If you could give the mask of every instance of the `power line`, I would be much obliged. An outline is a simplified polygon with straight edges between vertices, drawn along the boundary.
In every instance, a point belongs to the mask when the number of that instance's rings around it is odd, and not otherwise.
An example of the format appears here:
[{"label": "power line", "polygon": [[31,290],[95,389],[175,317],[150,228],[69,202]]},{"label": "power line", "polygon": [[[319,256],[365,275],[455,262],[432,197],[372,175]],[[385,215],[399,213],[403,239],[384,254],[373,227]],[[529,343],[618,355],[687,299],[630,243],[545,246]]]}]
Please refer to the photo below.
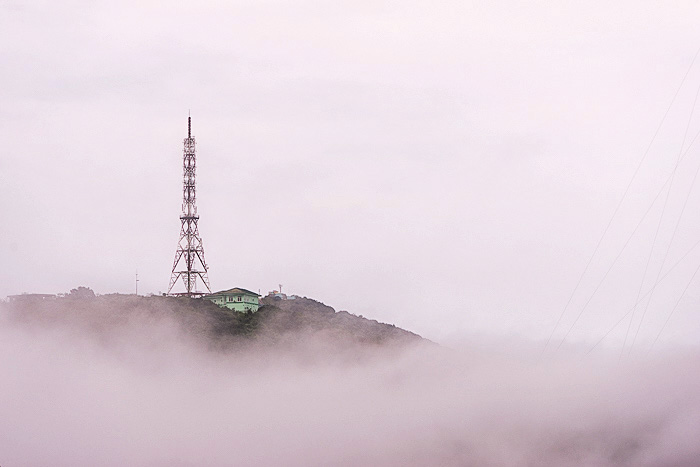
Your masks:
[{"label": "power line", "polygon": [[[678,159],[672,175],[671,184],[667,193],[662,212],[657,229],[657,234],[662,222],[666,207],[666,203],[670,195],[678,166],[682,157],[688,132],[692,121],[700,91],[700,86],[698,86],[684,134],[680,150],[679,149]],[[649,299],[646,304],[629,351],[630,354],[635,344],[645,317],[653,296],[654,290],[653,288]],[[676,224],[674,231],[663,258],[661,266],[657,275],[657,279],[662,270],[674,239],[677,228],[683,213],[681,212]],[[649,258],[650,259],[655,246],[657,237],[655,235]],[[632,318],[630,321],[630,327],[632,323]],[[690,192],[689,190],[688,195],[689,197]],[[692,190],[692,184],[690,189]]]},{"label": "power line", "polygon": [[[657,225],[649,255],[647,259],[642,277],[635,301],[639,300],[639,296],[644,284],[652,256],[662,221],[666,208],[674,177],[678,163],[677,163],[672,173],[671,182],[667,191],[658,224]],[[623,344],[623,352],[627,340],[632,321],[634,317],[636,306],[633,309],[626,335]]]},{"label": "power line", "polygon": [[[649,213],[666,186],[672,178],[673,174],[672,172],[666,179],[664,183],[655,196],[640,220],[635,227],[632,232],[628,237],[621,249],[588,299],[574,321],[557,347],[559,349],[574,327],[606,278],[626,248],[638,229]],[[682,161],[688,153],[700,135],[700,130],[698,130],[685,152],[683,152],[679,161]]]},{"label": "power line", "polygon": [[663,325],[652,344],[647,354],[651,351],[658,340],[663,331],[670,320],[671,317],[674,313],[683,297],[684,297],[690,285],[700,269],[700,263],[688,282],[685,287],[679,298],[672,309]]},{"label": "power line", "polygon": [[636,178],[639,171],[651,148],[657,137],[659,132],[669,113],[696,59],[700,53],[699,47],[692,60],[672,98],[644,153],[626,187],[620,200],[614,210],[606,226],[584,268],[576,284],[556,322],[542,352],[545,352],[552,338],[572,300],[599,249],[601,244],[626,197],[632,184]]},{"label": "power line", "polygon": [[[628,310],[589,350],[587,354],[591,353],[625,318],[631,313],[633,309],[651,293],[651,287],[645,294],[641,296],[639,300],[635,303],[633,307]],[[655,287],[665,279],[700,243],[699,239],[691,248],[678,259],[674,265],[669,268],[653,286]]]},{"label": "power line", "polygon": [[[660,267],[653,285],[650,291],[647,292],[651,294],[647,303],[646,307],[648,307],[653,295],[656,286],[659,282],[659,277],[665,264],[679,224],[684,212],[699,171],[700,171],[700,165],[698,165],[690,189],[687,194],[681,213],[678,219],[672,236]],[[636,310],[636,306],[644,299],[639,299],[639,291],[636,299],[634,308],[632,310],[632,315],[625,336],[625,338],[621,352],[621,357],[624,352],[629,332],[630,331],[634,316],[634,310]],[[682,154],[678,162],[683,160],[693,146],[700,134],[700,130],[697,131],[686,150]],[[672,177],[676,170],[678,163],[677,163],[673,173],[668,178]],[[640,292],[644,281],[640,285]]]},{"label": "power line", "polygon": [[670,178],[669,177],[654,198],[642,217],[633,230],[618,253],[593,291],[574,321],[569,328],[557,347],[559,349],[575,326],[607,277],[617,262],[644,220],[649,213],[668,182]]}]

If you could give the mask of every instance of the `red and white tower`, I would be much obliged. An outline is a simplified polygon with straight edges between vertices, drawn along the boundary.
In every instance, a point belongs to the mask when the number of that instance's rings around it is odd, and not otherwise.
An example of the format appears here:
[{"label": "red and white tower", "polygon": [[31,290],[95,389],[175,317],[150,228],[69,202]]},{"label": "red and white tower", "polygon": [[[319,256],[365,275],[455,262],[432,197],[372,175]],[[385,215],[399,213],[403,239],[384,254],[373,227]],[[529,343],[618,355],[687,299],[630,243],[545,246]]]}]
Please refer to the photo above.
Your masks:
[{"label": "red and white tower", "polygon": [[[168,295],[182,295],[190,297],[198,297],[211,292],[207,273],[208,269],[204,256],[203,243],[198,230],[198,217],[196,203],[196,166],[195,139],[191,134],[191,117],[188,117],[188,137],[184,139],[183,162],[183,199],[181,221],[181,231],[173,265],[170,282],[168,289]],[[183,284],[186,291],[171,293],[179,278]],[[197,290],[197,278],[201,279],[207,292]]]}]

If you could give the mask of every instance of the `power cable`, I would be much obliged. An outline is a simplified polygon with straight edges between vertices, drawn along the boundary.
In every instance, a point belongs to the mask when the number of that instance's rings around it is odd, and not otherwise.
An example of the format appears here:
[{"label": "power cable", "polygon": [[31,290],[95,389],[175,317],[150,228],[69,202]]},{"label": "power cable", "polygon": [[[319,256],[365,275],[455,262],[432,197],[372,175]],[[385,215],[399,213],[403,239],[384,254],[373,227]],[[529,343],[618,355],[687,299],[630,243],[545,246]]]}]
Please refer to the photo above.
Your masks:
[{"label": "power cable", "polygon": [[630,188],[636,177],[653,144],[675,101],[696,59],[700,53],[699,47],[692,60],[672,98],[670,103],[666,109],[661,120],[654,133],[651,140],[648,145],[625,189],[621,198],[614,210],[607,224],[583,270],[573,290],[568,299],[564,308],[560,314],[555,325],[546,342],[543,352],[547,349],[552,338],[572,300],[592,262],[598,251],[600,246],[608,231],[620,208],[626,198]]},{"label": "power cable", "polygon": [[[650,288],[645,294],[640,297],[639,301],[634,304],[634,306],[627,311],[588,351],[587,354],[589,354],[612,332],[632,311],[641,301],[645,300],[647,296],[652,292]],[[699,239],[690,249],[683,254],[675,264],[668,269],[654,285],[655,287],[666,278],[700,243]]]},{"label": "power cable", "polygon": [[680,302],[685,295],[690,285],[700,269],[700,263],[688,282],[685,287],[679,298],[672,309],[662,327],[656,337],[647,353],[651,352],[651,351],[658,340],[663,331],[670,320],[670,319],[676,310]]},{"label": "power cable", "polygon": [[[672,179],[673,173],[671,173],[666,179],[664,183],[655,196],[640,220],[635,227],[632,232],[628,237],[621,249],[588,299],[574,321],[557,347],[559,349],[575,326],[585,310],[612,269],[617,262],[640,226],[647,216],[656,202],[658,198]],[[682,153],[679,162],[683,160],[690,150],[700,134],[700,129],[695,135],[692,140],[686,151]]]},{"label": "power cable", "polygon": [[574,321],[569,328],[557,347],[559,349],[575,326],[601,286],[617,262],[628,245],[642,223],[651,210],[656,201],[665,188],[669,180],[668,178],[662,187],[656,195],[638,223],[630,234],[622,247],[589,297]]},{"label": "power cable", "polygon": [[[666,198],[657,229],[657,234],[662,222],[666,207],[666,202],[668,201],[677,169],[683,154],[683,150],[695,110],[700,92],[700,86],[698,86],[684,134],[680,151],[679,150],[678,159],[674,168],[673,175]],[[652,292],[645,306],[633,340],[629,352],[631,354],[635,344],[652,299],[655,288]],[[657,277],[657,279],[662,270],[673,242],[679,224],[683,213],[682,211],[677,220],[672,236],[663,258]],[[655,235],[649,258],[650,260],[654,249],[656,241],[656,235]],[[686,202],[693,188],[692,184],[686,198]],[[634,311],[630,323],[631,326],[634,314]],[[682,209],[685,210],[685,203]],[[692,180],[694,185],[695,179]],[[646,276],[646,268],[645,273]]]},{"label": "power cable", "polygon": [[[657,227],[652,242],[652,246],[648,255],[641,281],[639,286],[635,303],[638,301],[647,275],[649,265],[651,260],[661,224],[663,219],[674,178],[676,172],[677,164],[672,173],[671,179],[671,183],[668,188]],[[629,326],[628,327],[623,344],[622,353],[624,350],[636,309],[636,304],[634,308],[633,308]]]}]

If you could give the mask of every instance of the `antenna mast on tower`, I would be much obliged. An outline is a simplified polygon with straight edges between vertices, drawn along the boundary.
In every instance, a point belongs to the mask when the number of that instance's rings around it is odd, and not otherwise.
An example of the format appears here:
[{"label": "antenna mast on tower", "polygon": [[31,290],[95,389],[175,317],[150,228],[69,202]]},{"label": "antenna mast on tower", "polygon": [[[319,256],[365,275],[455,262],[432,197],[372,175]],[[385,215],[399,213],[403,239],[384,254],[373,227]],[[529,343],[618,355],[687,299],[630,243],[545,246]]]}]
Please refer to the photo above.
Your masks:
[{"label": "antenna mast on tower", "polygon": [[[191,117],[188,116],[188,136],[184,139],[183,162],[183,199],[181,221],[181,232],[174,260],[168,292],[172,295],[182,295],[190,297],[200,297],[206,292],[197,290],[197,278],[199,277],[210,294],[211,291],[207,274],[208,268],[205,262],[203,244],[198,231],[198,217],[196,203],[196,168],[195,139],[191,134]],[[170,293],[180,277],[185,288],[185,292]],[[178,270],[178,264],[184,259],[184,269]]]}]

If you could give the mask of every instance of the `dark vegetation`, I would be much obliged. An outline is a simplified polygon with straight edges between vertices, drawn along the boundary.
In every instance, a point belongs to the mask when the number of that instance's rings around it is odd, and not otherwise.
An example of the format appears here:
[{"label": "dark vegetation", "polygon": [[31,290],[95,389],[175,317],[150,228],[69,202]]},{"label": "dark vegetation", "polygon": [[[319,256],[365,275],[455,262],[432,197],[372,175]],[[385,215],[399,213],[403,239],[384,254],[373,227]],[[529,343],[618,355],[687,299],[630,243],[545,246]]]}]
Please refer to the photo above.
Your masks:
[{"label": "dark vegetation", "polygon": [[207,300],[156,296],[147,297],[116,294],[95,296],[90,289],[80,287],[63,296],[48,300],[25,300],[2,304],[10,320],[22,321],[29,325],[49,325],[86,329],[102,340],[113,340],[121,338],[118,330],[135,323],[148,333],[148,326],[155,328],[158,323],[174,323],[185,336],[200,337],[207,347],[224,350],[237,347],[254,346],[295,346],[310,347],[320,350],[387,347],[401,347],[408,344],[426,341],[417,335],[394,326],[356,316],[345,311],[337,312],[331,307],[309,298],[298,298],[294,300],[283,300],[276,298],[263,298],[258,312],[241,313],[222,308]]},{"label": "dark vegetation", "polygon": [[382,323],[351,314],[346,311],[336,312],[333,308],[315,300],[307,298],[299,298],[292,300],[282,300],[276,297],[266,297],[261,300],[262,306],[254,316],[257,320],[258,327],[263,334],[278,335],[288,332],[305,332],[322,333],[330,337],[335,337],[341,340],[351,340],[359,343],[380,345],[387,344],[413,343],[423,339],[418,335],[389,324]]}]

